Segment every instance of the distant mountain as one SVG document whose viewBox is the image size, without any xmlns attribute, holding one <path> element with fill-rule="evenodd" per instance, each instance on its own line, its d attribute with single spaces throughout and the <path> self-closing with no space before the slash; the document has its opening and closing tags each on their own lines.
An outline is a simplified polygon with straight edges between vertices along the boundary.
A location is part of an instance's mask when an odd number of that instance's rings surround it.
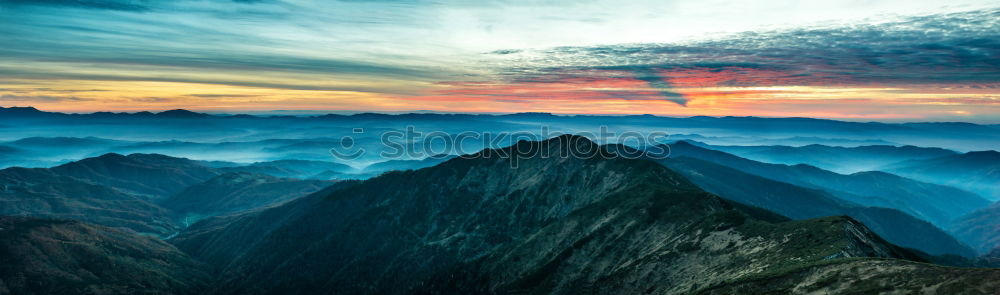
<svg viewBox="0 0 1000 295">
<path fill-rule="evenodd" d="M 746 277 L 836 261 L 844 257 L 883 257 L 921 260 L 916 255 L 886 242 L 853 219 L 837 217 L 791 222 L 770 212 L 721 199 L 703 191 L 680 175 L 653 162 L 616 157 L 582 137 L 564 136 L 540 142 L 522 141 L 509 148 L 483 151 L 468 158 L 456 158 L 426 169 L 387 173 L 367 181 L 337 186 L 265 211 L 201 221 L 171 241 L 198 258 L 220 267 L 220 277 L 211 294 L 309 293 L 324 289 L 334 293 L 547 293 L 551 294 L 604 293 L 685 293 Z M 542 155 L 572 154 L 569 158 Z"/>
<path fill-rule="evenodd" d="M 43 112 L 33 107 L 0 107 L 0 118 L 5 119 L 28 119 L 41 117 L 48 116 L 59 115 L 63 115 L 58 113 L 51 113 Z"/>
<path fill-rule="evenodd" d="M 946 186 L 926 183 L 882 172 L 863 172 L 845 175 L 802 164 L 797 165 L 769 164 L 743 158 L 723 152 L 700 147 L 683 140 L 667 146 L 671 157 L 691 157 L 736 169 L 745 172 L 774 180 L 811 188 L 819 189 L 829 192 L 840 199 L 866 206 L 881 207 L 897 209 L 930 222 L 942 228 L 946 228 L 952 220 L 974 210 L 988 206 L 989 202 L 976 194 Z"/>
<path fill-rule="evenodd" d="M 0 215 L 18 215 L 80 220 L 111 227 L 127 228 L 138 232 L 167 237 L 197 219 L 270 206 L 312 193 L 333 183 L 329 181 L 288 179 L 244 172 L 225 173 L 220 170 L 206 167 L 203 162 L 152 154 L 135 154 L 129 155 L 107 154 L 99 157 L 89 158 L 47 169 L 8 168 L 0 171 Z M 319 164 L 303 161 L 282 161 L 279 163 L 294 163 L 306 166 Z M 323 163 L 319 167 L 339 167 L 332 163 Z"/>
<path fill-rule="evenodd" d="M 129 142 L 92 137 L 85 137 L 81 138 L 73 137 L 29 137 L 9 142 L 8 144 L 20 147 L 33 148 L 66 148 L 70 147 L 75 148 L 82 148 L 98 146 L 108 146 L 128 143 Z"/>
<path fill-rule="evenodd" d="M 191 185 L 205 181 L 219 174 L 213 169 L 202 165 L 196 161 L 155 154 L 132 154 L 127 156 L 111 153 L 99 157 L 89 158 L 51 168 L 52 172 L 59 175 L 68 176 L 119 189 L 128 192 L 149 197 L 154 200 L 164 198 L 178 192 Z"/>
<path fill-rule="evenodd" d="M 275 205 L 292 199 L 310 194 L 332 184 L 328 181 L 287 179 L 264 175 L 243 172 L 221 174 L 203 183 L 193 185 L 159 203 L 162 207 L 170 209 L 179 214 L 201 216 L 211 216 L 228 214 Z"/>
<path fill-rule="evenodd" d="M 777 145 L 786 146 L 801 146 L 815 144 L 850 147 L 868 145 L 893 145 L 894 143 L 878 139 L 860 139 L 832 138 L 812 136 L 797 136 L 773 138 L 769 137 L 735 136 L 706 136 L 698 134 L 670 134 L 669 139 L 674 141 L 681 140 L 704 142 L 712 145 L 733 146 L 773 146 Z"/>
<path fill-rule="evenodd" d="M 934 255 L 957 255 L 965 257 L 975 257 L 977 253 L 934 225 L 894 209 L 867 207 L 844 201 L 824 191 L 802 187 L 761 177 L 716 164 L 692 158 L 681 157 L 659 160 L 658 162 L 683 175 L 702 188 L 709 192 L 737 202 L 766 209 L 794 219 L 806 219 L 827 216 L 847 215 L 863 223 L 874 232 L 893 244 L 915 249 Z"/>
<path fill-rule="evenodd" d="M 14 158 L 18 156 L 17 154 L 23 152 L 19 149 L 13 147 L 2 145 L 0 145 L 0 161 L 9 159 Z"/>
<path fill-rule="evenodd" d="M 953 186 L 971 191 L 993 200 L 1000 200 L 1000 152 L 992 151 L 980 151 L 923 160 L 914 160 L 888 165 L 885 169 L 894 173 L 923 181 Z"/>
<path fill-rule="evenodd" d="M 220 171 L 235 172 L 249 172 L 270 175 L 275 177 L 307 179 L 317 179 L 328 180 L 335 177 L 354 173 L 356 169 L 350 166 L 341 163 L 306 160 L 277 160 L 275 161 L 259 162 L 248 165 L 227 167 L 218 168 Z"/>
<path fill-rule="evenodd" d="M 878 170 L 886 165 L 911 160 L 927 159 L 953 155 L 958 153 L 947 149 L 909 146 L 874 145 L 854 147 L 840 147 L 812 144 L 798 147 L 788 146 L 705 146 L 708 148 L 734 154 L 741 157 L 762 162 L 793 165 L 798 164 L 806 164 L 842 173 L 849 173 Z"/>
<path fill-rule="evenodd" d="M 178 231 L 181 227 L 174 220 L 171 212 L 158 206 L 143 198 L 129 194 L 104 186 L 57 174 L 47 169 L 6 168 L 0 171 L 0 215 L 13 215 L 80 220 L 112 227 L 128 228 L 137 232 L 165 235 Z"/>
<path fill-rule="evenodd" d="M 453 155 L 437 155 L 418 160 L 390 160 L 371 164 L 363 169 L 366 173 L 374 173 L 376 174 L 389 171 L 400 170 L 414 170 L 433 166 L 451 159 L 457 157 Z"/>
<path fill-rule="evenodd" d="M 0 293 L 7 294 L 196 294 L 208 284 L 210 277 L 206 267 L 170 245 L 154 238 L 140 236 L 108 228 L 75 221 L 50 220 L 20 217 L 0 217 Z"/>
<path fill-rule="evenodd" d="M 950 229 L 956 237 L 977 249 L 981 253 L 986 253 L 991 251 L 1000 247 L 1000 203 L 994 203 L 992 206 L 972 212 L 955 221 Z"/>
<path fill-rule="evenodd" d="M 198 113 L 182 109 L 176 109 L 174 110 L 170 110 L 162 112 L 156 114 L 157 117 L 182 118 L 201 118 L 213 116 L 208 114 Z"/>
</svg>

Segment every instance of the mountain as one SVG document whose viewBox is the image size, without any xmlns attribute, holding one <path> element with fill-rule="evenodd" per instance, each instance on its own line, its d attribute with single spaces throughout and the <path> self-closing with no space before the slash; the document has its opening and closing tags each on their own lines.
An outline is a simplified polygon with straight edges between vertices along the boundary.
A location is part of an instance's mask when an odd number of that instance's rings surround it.
<svg viewBox="0 0 1000 295">
<path fill-rule="evenodd" d="M 133 154 L 126 156 L 114 153 L 110 153 L 97 157 L 84 159 L 54 167 L 49 169 L 55 174 L 72 177 L 111 187 L 139 195 L 145 196 L 154 200 L 164 198 L 180 191 L 188 186 L 205 181 L 217 175 L 218 171 L 200 164 L 196 161 L 155 154 Z"/>
<path fill-rule="evenodd" d="M 954 155 L 958 153 L 947 149 L 910 146 L 875 145 L 852 147 L 840 147 L 814 144 L 796 147 L 792 146 L 706 146 L 707 148 L 726 152 L 745 158 L 761 162 L 792 165 L 799 164 L 806 164 L 841 173 L 851 173 L 877 170 L 887 165 L 905 161 L 927 159 Z"/>
<path fill-rule="evenodd" d="M 44 112 L 37 109 L 33 107 L 0 107 L 0 118 L 5 119 L 28 119 L 45 118 L 47 117 L 65 115 L 60 113 L 54 113 Z"/>
<path fill-rule="evenodd" d="M 91 137 L 78 138 L 74 137 L 29 137 L 13 141 L 7 143 L 11 145 L 24 148 L 34 149 L 75 148 L 106 147 L 116 145 L 126 144 L 130 142 Z"/>
<path fill-rule="evenodd" d="M 680 175 L 654 162 L 618 157 L 582 137 L 563 136 L 540 142 L 522 141 L 508 148 L 485 150 L 470 157 L 457 158 L 420 170 L 390 172 L 368 180 L 344 184 L 263 211 L 203 220 L 170 241 L 192 255 L 218 267 L 217 283 L 210 292 L 215 294 L 308 293 L 323 289 L 333 293 L 575 293 L 683 293 L 757 274 L 768 273 L 849 257 L 882 257 L 921 260 L 915 254 L 886 242 L 848 216 L 792 221 L 764 210 L 734 203 L 705 192 Z"/>
<path fill-rule="evenodd" d="M 376 174 L 389 171 L 398 170 L 414 170 L 433 166 L 446 161 L 455 157 L 454 155 L 436 155 L 418 160 L 391 160 L 374 163 L 364 168 L 364 172 Z"/>
<path fill-rule="evenodd" d="M 934 255 L 956 255 L 966 257 L 975 257 L 977 253 L 934 225 L 894 209 L 867 207 L 844 201 L 824 191 L 802 187 L 761 177 L 709 162 L 687 157 L 659 159 L 657 162 L 683 175 L 705 190 L 721 197 L 741 203 L 762 208 L 795 219 L 806 219 L 827 216 L 847 215 L 863 223 L 874 232 L 893 244 L 922 251 Z"/>
<path fill-rule="evenodd" d="M 341 163 L 306 160 L 278 160 L 274 161 L 259 162 L 243 166 L 229 167 L 221 168 L 222 171 L 239 172 L 248 172 L 265 174 L 277 177 L 308 179 L 306 178 L 318 178 L 314 176 L 322 174 L 330 174 L 339 175 L 352 173 L 355 169 L 352 167 Z"/>
<path fill-rule="evenodd" d="M 100 226 L 92 225 L 77 221 L 51 220 L 21 217 L 0 217 L 0 293 L 6 294 L 194 294 L 207 285 L 210 277 L 204 265 L 192 259 L 169 244 L 154 238 L 140 236 Z"/>
<path fill-rule="evenodd" d="M 945 186 L 922 182 L 882 172 L 862 172 L 845 175 L 802 164 L 797 165 L 769 164 L 743 158 L 723 152 L 700 147 L 685 141 L 679 141 L 667 146 L 662 146 L 660 150 L 669 151 L 669 157 L 690 157 L 733 168 L 745 172 L 774 180 L 811 188 L 824 190 L 843 200 L 866 206 L 893 208 L 930 222 L 941 228 L 946 228 L 952 220 L 977 209 L 988 206 L 990 202 L 973 193 Z"/>
<path fill-rule="evenodd" d="M 264 175 L 242 172 L 235 172 L 222 174 L 202 183 L 193 185 L 174 195 L 162 201 L 160 205 L 182 215 L 206 216 L 223 215 L 248 210 L 271 206 L 299 197 L 313 193 L 333 183 L 328 181 L 287 179 Z"/>
<path fill-rule="evenodd" d="M 866 260 L 837 260 L 822 264 L 812 265 L 791 270 L 746 278 L 708 288 L 695 294 L 880 294 L 995 294 L 1000 287 L 1000 273 L 996 269 L 947 267 L 899 260 L 864 259 Z"/>
<path fill-rule="evenodd" d="M 964 154 L 948 156 L 923 160 L 913 160 L 894 164 L 883 168 L 891 172 L 923 181 L 953 186 L 975 192 L 987 198 L 994 200 L 1000 199 L 1000 152 L 990 150 L 986 151 L 969 152 Z"/>
<path fill-rule="evenodd" d="M 0 171 L 0 215 L 17 215 L 80 220 L 112 227 L 127 228 L 137 232 L 164 235 L 175 232 L 181 227 L 174 222 L 171 212 L 158 206 L 143 198 L 108 187 L 57 174 L 48 169 L 6 168 Z"/>
<path fill-rule="evenodd" d="M 170 110 L 161 112 L 154 114 L 158 117 L 163 118 L 200 118 L 211 117 L 212 115 L 200 113 L 193 112 L 188 110 L 180 109 Z"/>
<path fill-rule="evenodd" d="M 951 227 L 950 230 L 957 238 L 972 246 L 981 253 L 985 253 L 1000 247 L 1000 203 L 994 203 L 992 206 L 975 211 L 955 221 Z"/>
</svg>

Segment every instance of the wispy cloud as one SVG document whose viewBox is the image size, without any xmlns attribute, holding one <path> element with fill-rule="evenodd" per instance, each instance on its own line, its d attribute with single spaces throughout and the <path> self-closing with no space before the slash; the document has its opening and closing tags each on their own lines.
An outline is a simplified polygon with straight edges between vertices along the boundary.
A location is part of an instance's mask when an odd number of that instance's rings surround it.
<svg viewBox="0 0 1000 295">
<path fill-rule="evenodd" d="M 399 110 L 432 109 L 447 111 L 544 111 L 570 113 L 649 113 L 666 114 L 920 117 L 938 114 L 1000 117 L 996 104 L 1000 78 L 1000 8 L 986 0 L 958 0 L 941 3 L 888 0 L 867 1 L 862 11 L 853 2 L 817 1 L 790 6 L 786 1 L 657 1 L 569 0 L 451 1 L 395 0 L 391 1 L 193 0 L 0 0 L 0 92 L 8 101 L 63 110 L 206 108 Z"/>
<path fill-rule="evenodd" d="M 683 105 L 689 99 L 678 92 L 676 88 L 709 87 L 819 86 L 937 85 L 941 87 L 994 88 L 1000 83 L 1000 9 L 915 17 L 877 24 L 810 28 L 762 32 L 748 32 L 713 40 L 671 44 L 636 44 L 582 47 L 566 47 L 534 51 L 505 51 L 494 53 L 504 59 L 500 77 L 512 83 L 538 83 L 571 79 L 607 77 L 606 73 L 632 72 L 636 80 L 645 81 L 666 99 Z M 649 89 L 636 89 L 641 97 Z"/>
</svg>

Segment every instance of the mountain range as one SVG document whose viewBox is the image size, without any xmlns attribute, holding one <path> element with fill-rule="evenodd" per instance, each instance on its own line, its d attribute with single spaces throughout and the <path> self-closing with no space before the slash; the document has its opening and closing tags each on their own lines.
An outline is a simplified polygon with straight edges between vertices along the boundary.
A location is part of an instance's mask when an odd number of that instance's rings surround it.
<svg viewBox="0 0 1000 295">
<path fill-rule="evenodd" d="M 977 193 L 992 200 L 1000 200 L 1000 152 L 990 150 L 988 151 L 979 151 L 927 159 L 904 161 L 888 165 L 882 169 L 901 175 L 924 181 L 953 186 Z"/>
<path fill-rule="evenodd" d="M 793 219 L 802 219 L 846 215 L 858 220 L 891 243 L 905 247 L 915 249 L 934 255 L 956 255 L 966 257 L 976 257 L 977 252 L 957 240 L 945 231 L 927 222 L 895 209 L 864 206 L 843 200 L 822 190 L 807 188 L 754 175 L 706 161 L 685 157 L 662 159 L 658 162 L 683 175 L 699 186 L 707 191 L 727 199 L 769 210 Z"/>
<path fill-rule="evenodd" d="M 994 265 L 991 245 L 995 244 L 995 205 L 972 192 L 877 171 L 842 174 L 811 166 L 764 163 L 720 151 L 709 145 L 682 141 L 645 151 L 670 151 L 638 158 L 624 155 L 643 151 L 616 144 L 601 145 L 583 136 L 565 135 L 539 141 L 523 140 L 506 147 L 485 149 L 472 154 L 379 162 L 360 169 L 336 162 L 292 159 L 246 163 L 186 159 L 156 154 L 104 154 L 48 168 L 7 168 L 0 171 L 0 216 L 0 231 L 0 292 L 23 294 L 86 293 L 310 294 L 318 290 L 352 294 L 533 293 L 566 294 L 591 293 L 725 294 L 738 293 L 895 293 L 933 292 L 985 294 L 1000 287 L 1000 270 L 962 267 Z M 905 163 L 966 155 L 944 150 L 879 147 Z M 211 117 L 175 113 L 176 117 L 199 121 Z M 87 139 L 74 144 L 104 144 L 98 139 Z M 533 116 L 513 115 L 504 120 L 522 120 Z"/>
<path fill-rule="evenodd" d="M 219 282 L 211 291 L 219 294 L 252 293 L 300 293 L 320 289 L 349 293 L 438 293 L 442 292 L 489 293 L 610 293 L 684 293 L 736 288 L 741 282 L 762 277 L 793 275 L 816 267 L 844 269 L 860 263 L 877 263 L 882 260 L 856 260 L 849 257 L 889 257 L 893 271 L 878 274 L 894 281 L 912 275 L 897 268 L 920 270 L 913 285 L 925 284 L 938 275 L 962 276 L 961 272 L 909 261 L 925 261 L 920 254 L 890 244 L 850 217 L 833 217 L 792 221 L 767 211 L 723 199 L 702 190 L 679 174 L 653 162 L 621 158 L 581 137 L 564 136 L 541 142 L 521 142 L 507 149 L 485 150 L 472 156 L 452 159 L 431 168 L 389 173 L 361 182 L 328 189 L 274 208 L 238 216 L 211 218 L 194 224 L 170 242 L 199 259 L 218 266 Z M 828 274 L 823 284 L 837 284 L 858 279 L 847 274 Z M 546 157 L 538 155 L 572 154 L 580 150 L 591 151 L 569 157 Z"/>
<path fill-rule="evenodd" d="M 691 143 L 711 149 L 725 152 L 749 159 L 762 162 L 788 165 L 805 164 L 840 173 L 852 173 L 879 170 L 888 165 L 894 164 L 905 161 L 920 160 L 956 155 L 957 152 L 945 149 L 910 146 L 872 145 L 851 147 L 833 146 L 814 144 L 798 146 L 726 146 L 712 145 L 691 141 Z"/>
<path fill-rule="evenodd" d="M 811 188 L 824 190 L 843 200 L 861 205 L 896 209 L 932 223 L 944 229 L 955 219 L 974 210 L 986 207 L 989 201 L 973 193 L 951 187 L 922 182 L 879 171 L 860 172 L 848 175 L 840 174 L 804 164 L 789 165 L 758 162 L 719 151 L 703 148 L 685 141 L 679 141 L 661 149 L 668 152 L 670 157 L 690 157 L 733 168 L 748 173 L 774 180 Z"/>
</svg>

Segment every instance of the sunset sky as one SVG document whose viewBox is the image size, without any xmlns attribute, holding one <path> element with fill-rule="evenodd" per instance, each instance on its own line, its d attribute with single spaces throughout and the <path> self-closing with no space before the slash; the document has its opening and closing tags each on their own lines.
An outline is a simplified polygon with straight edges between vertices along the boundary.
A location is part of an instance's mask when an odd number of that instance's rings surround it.
<svg viewBox="0 0 1000 295">
<path fill-rule="evenodd" d="M 772 116 L 796 116 L 861 120 L 962 121 L 1000 123 L 1000 5 L 995 1 L 906 1 L 902 0 L 804 1 L 590 1 L 586 0 L 492 1 L 351 0 L 347 1 L 265 0 L 0 0 L 0 106 L 33 106 L 43 110 L 70 112 L 161 110 L 181 108 L 208 112 L 337 111 L 545 112 L 575 114 L 620 114 Z"/>
</svg>

